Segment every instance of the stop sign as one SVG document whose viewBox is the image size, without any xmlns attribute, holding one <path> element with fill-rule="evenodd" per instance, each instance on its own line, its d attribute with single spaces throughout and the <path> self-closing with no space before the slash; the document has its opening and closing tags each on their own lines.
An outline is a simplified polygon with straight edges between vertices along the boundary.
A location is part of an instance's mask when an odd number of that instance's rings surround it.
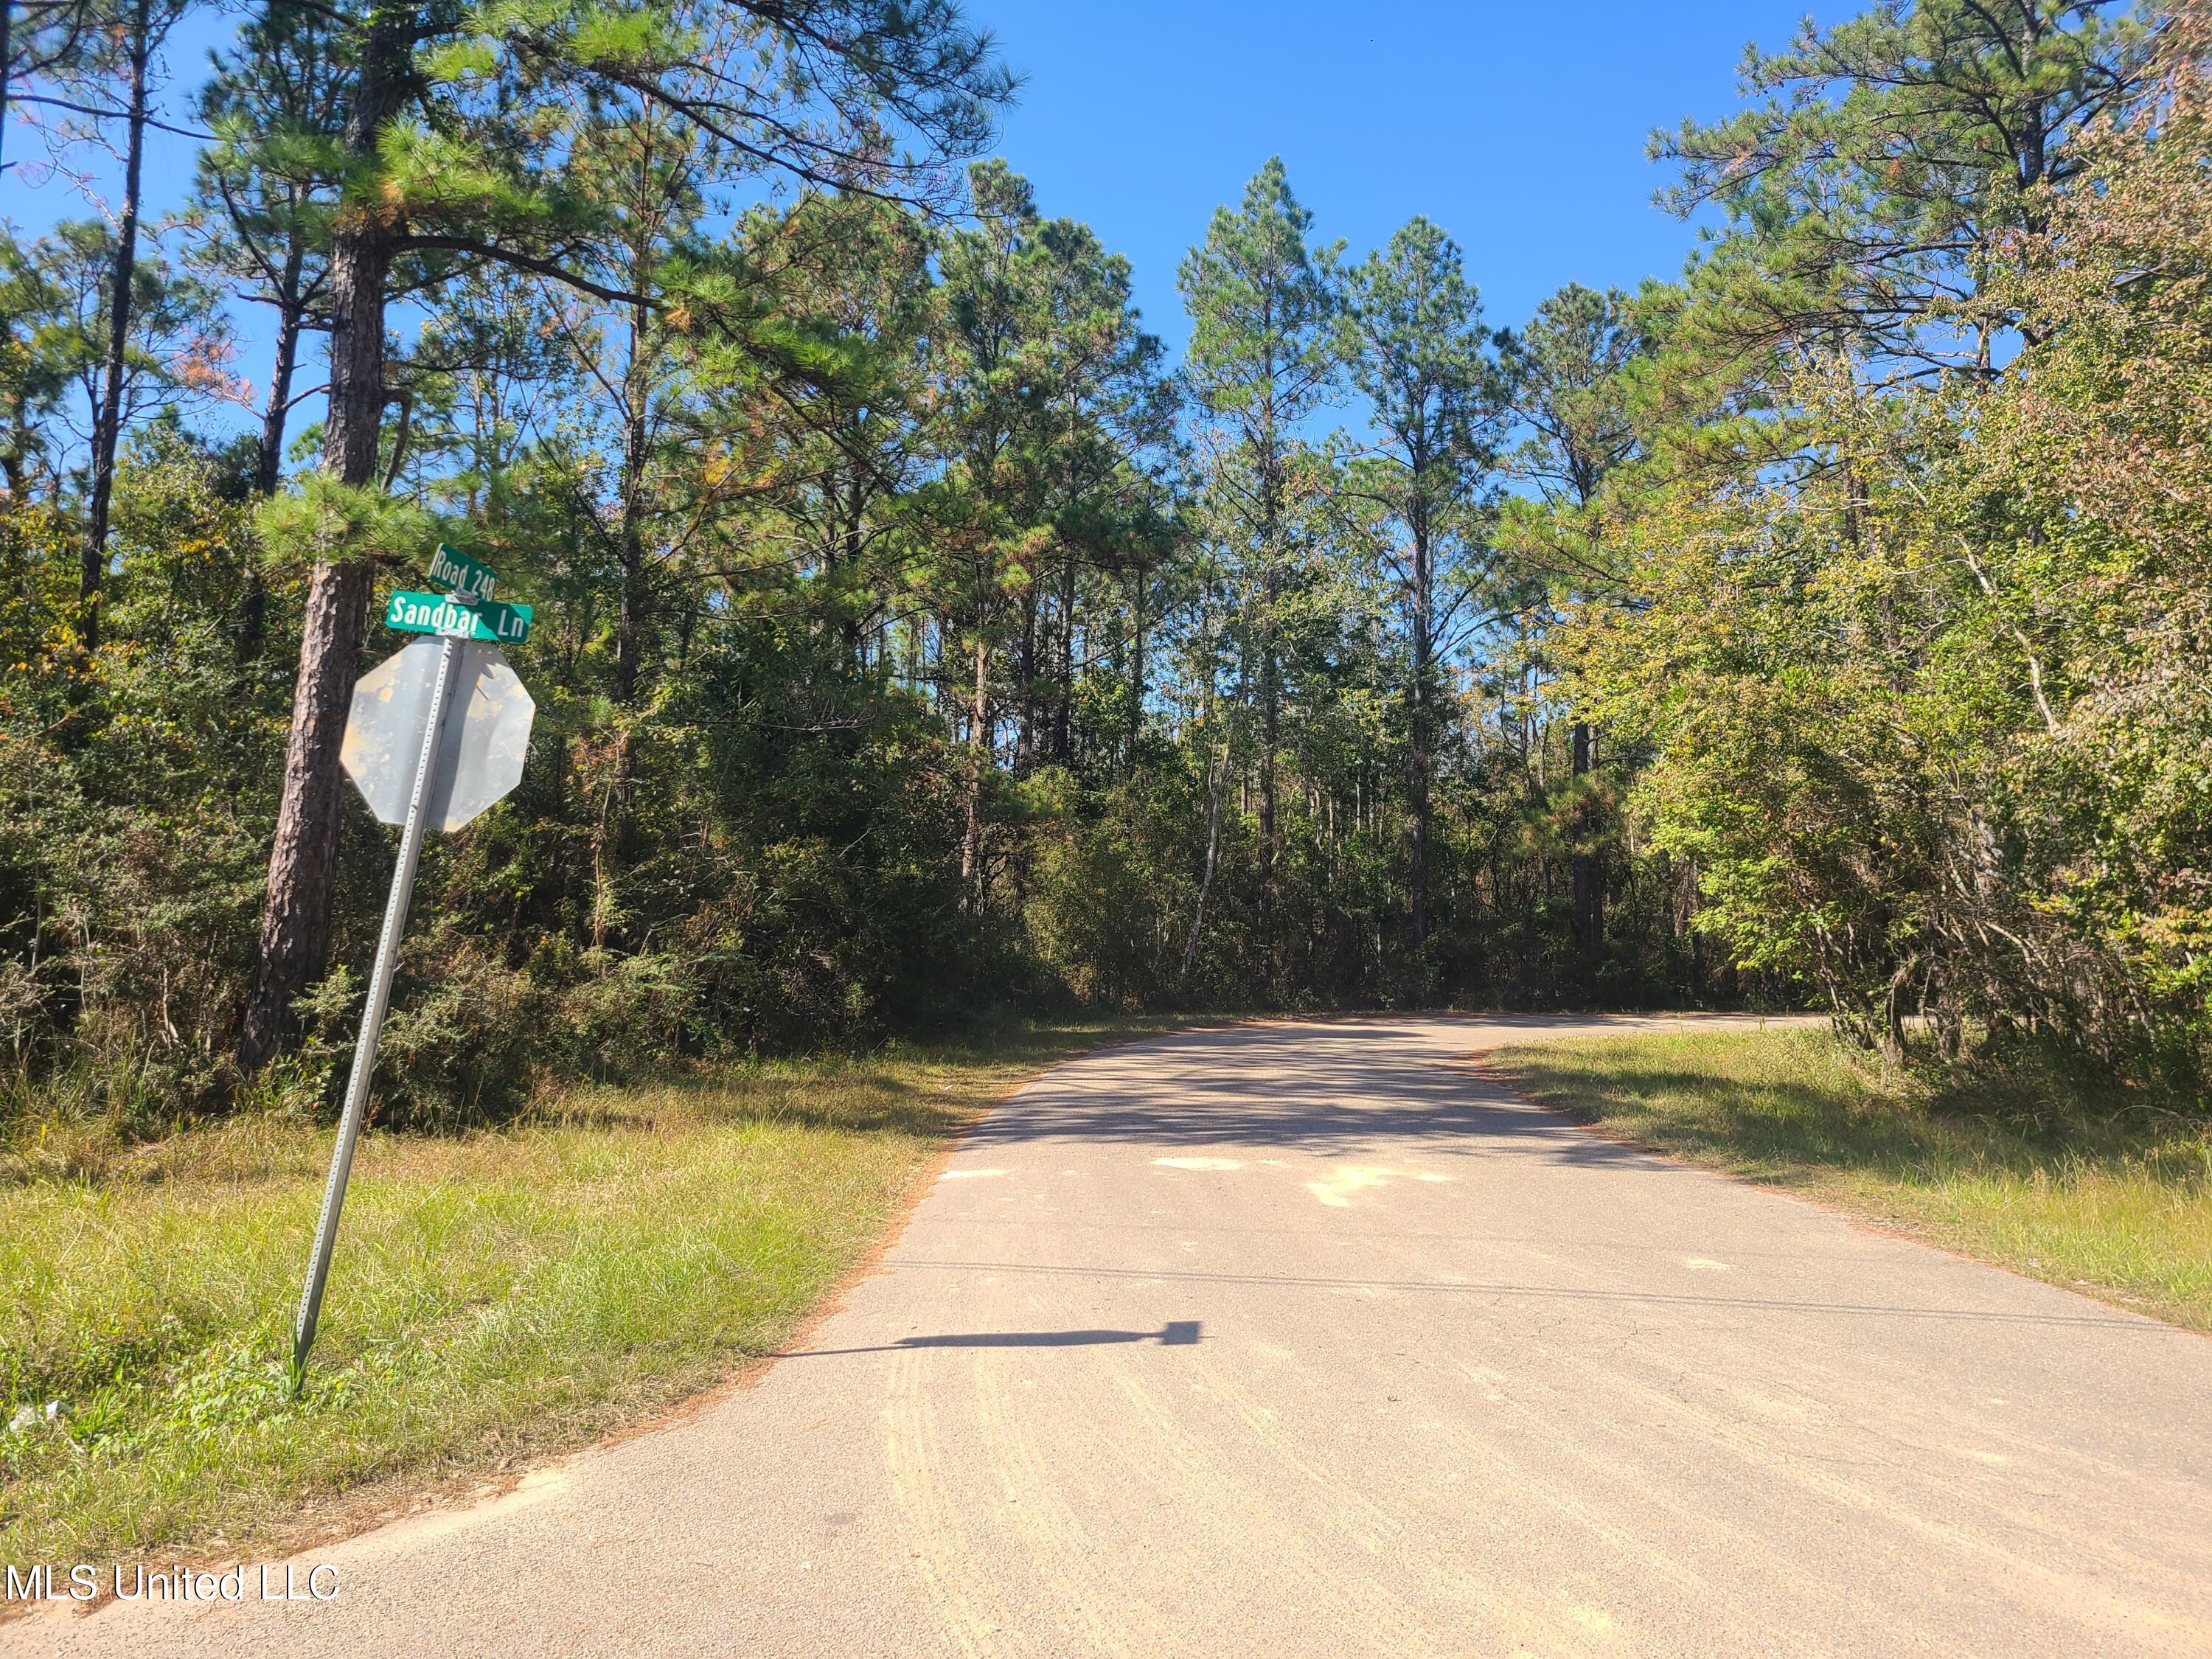
<svg viewBox="0 0 2212 1659">
<path fill-rule="evenodd" d="M 471 641 L 461 645 L 425 801 L 427 823 L 443 833 L 457 830 L 512 791 L 519 783 L 534 714 L 534 703 L 496 646 Z M 375 815 L 386 823 L 403 823 L 407 812 L 444 640 L 417 638 L 357 683 L 341 748 L 341 764 Z"/>
</svg>

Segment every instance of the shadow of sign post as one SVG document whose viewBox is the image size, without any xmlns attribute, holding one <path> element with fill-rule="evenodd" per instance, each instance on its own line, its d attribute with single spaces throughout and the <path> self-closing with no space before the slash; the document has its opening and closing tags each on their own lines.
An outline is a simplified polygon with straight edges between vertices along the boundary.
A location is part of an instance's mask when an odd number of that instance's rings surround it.
<svg viewBox="0 0 2212 1659">
<path fill-rule="evenodd" d="M 1195 1345 L 1203 1340 L 1201 1321 L 1169 1321 L 1158 1331 L 1133 1331 L 1114 1329 L 1083 1329 L 1061 1331 L 965 1333 L 908 1336 L 890 1344 L 844 1349 L 795 1351 L 773 1355 L 776 1358 L 819 1358 L 877 1352 L 891 1352 L 936 1348 L 1038 1348 L 1108 1346 L 1154 1341 L 1164 1346 Z"/>
</svg>

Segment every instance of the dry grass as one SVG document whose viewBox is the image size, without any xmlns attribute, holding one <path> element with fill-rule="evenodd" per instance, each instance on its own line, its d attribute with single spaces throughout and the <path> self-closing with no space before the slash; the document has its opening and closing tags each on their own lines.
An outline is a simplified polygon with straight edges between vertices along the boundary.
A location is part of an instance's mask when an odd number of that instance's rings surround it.
<svg viewBox="0 0 2212 1659">
<path fill-rule="evenodd" d="M 876 1242 L 915 1192 L 949 1136 L 1036 1067 L 1140 1026 L 1127 1022 L 1031 1028 L 963 1048 L 758 1066 L 670 1086 L 578 1091 L 517 1126 L 453 1138 L 368 1134 L 356 1164 L 307 1392 L 295 1401 L 283 1382 L 289 1323 L 329 1155 L 331 1131 L 265 1117 L 185 1131 L 137 1149 L 80 1123 L 16 1124 L 0 1172 L 0 1560 L 99 1561 L 163 1547 L 236 1550 L 297 1535 L 306 1516 L 368 1489 L 384 1499 L 505 1470 L 648 1417 L 775 1347 Z M 11 1433 L 5 1425 L 26 1408 L 37 1422 Z"/>
<path fill-rule="evenodd" d="M 1498 1051 L 1492 1062 L 1534 1098 L 1670 1155 L 1797 1192 L 1978 1258 L 2199 1330 L 2212 1331 L 2212 1125 L 2035 1073 L 1972 1085 L 1931 1084 L 1876 1066 L 1820 1031 L 1651 1036 L 1516 1047 Z"/>
</svg>

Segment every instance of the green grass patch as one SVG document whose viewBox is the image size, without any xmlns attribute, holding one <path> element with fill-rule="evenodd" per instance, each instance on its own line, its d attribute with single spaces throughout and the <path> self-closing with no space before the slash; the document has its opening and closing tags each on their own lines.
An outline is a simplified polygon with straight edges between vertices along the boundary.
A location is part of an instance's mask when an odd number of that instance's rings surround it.
<svg viewBox="0 0 2212 1659">
<path fill-rule="evenodd" d="M 883 1235 L 952 1133 L 1033 1069 L 1099 1042 L 1171 1021 L 1031 1026 L 950 1048 L 759 1066 L 654 1087 L 575 1091 L 507 1127 L 448 1137 L 368 1133 L 356 1161 L 307 1394 L 292 1398 L 283 1363 L 332 1140 L 330 1127 L 250 1116 L 133 1146 L 94 1123 L 15 1121 L 0 1156 L 0 1560 L 99 1561 L 167 1547 L 235 1551 L 349 1526 L 428 1491 L 516 1468 L 652 1415 L 778 1345 Z"/>
<path fill-rule="evenodd" d="M 1976 1082 L 1928 1079 L 1886 1067 L 1817 1030 L 1650 1035 L 1518 1046 L 1497 1051 L 1492 1063 L 1533 1098 L 1671 1156 L 1796 1192 L 1978 1258 L 2199 1330 L 2212 1331 L 2212 1127 L 2202 1117 L 2032 1069 Z"/>
</svg>

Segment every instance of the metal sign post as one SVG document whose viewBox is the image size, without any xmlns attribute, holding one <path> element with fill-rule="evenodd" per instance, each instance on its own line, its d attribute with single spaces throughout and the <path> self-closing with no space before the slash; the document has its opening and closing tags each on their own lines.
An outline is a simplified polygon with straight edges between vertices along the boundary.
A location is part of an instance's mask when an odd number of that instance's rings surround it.
<svg viewBox="0 0 2212 1659">
<path fill-rule="evenodd" d="M 400 843 L 305 1284 L 296 1313 L 290 1370 L 295 1393 L 303 1389 L 355 1152 L 362 1133 L 382 1024 L 387 1014 L 398 951 L 423 842 L 431 829 L 456 830 L 513 790 L 519 780 L 534 708 L 495 647 L 471 641 L 526 635 L 529 609 L 437 599 L 441 611 L 434 640 L 420 640 L 372 672 L 357 685 L 343 753 L 345 769 L 380 818 L 402 823 Z M 490 570 L 441 547 L 440 564 L 462 566 L 470 588 L 488 596 L 495 580 Z M 479 611 L 520 614 L 520 627 L 505 629 Z M 395 627 L 426 633 L 413 611 Z"/>
<path fill-rule="evenodd" d="M 388 1007 L 396 961 L 427 826 L 428 796 L 453 675 L 463 645 L 459 637 L 443 639 L 395 868 L 349 1077 L 334 1154 L 316 1231 L 308 1273 L 296 1315 L 291 1365 L 295 1391 L 304 1384 L 307 1358 L 313 1344 L 352 1161 L 361 1131 L 380 1031 Z"/>
</svg>

